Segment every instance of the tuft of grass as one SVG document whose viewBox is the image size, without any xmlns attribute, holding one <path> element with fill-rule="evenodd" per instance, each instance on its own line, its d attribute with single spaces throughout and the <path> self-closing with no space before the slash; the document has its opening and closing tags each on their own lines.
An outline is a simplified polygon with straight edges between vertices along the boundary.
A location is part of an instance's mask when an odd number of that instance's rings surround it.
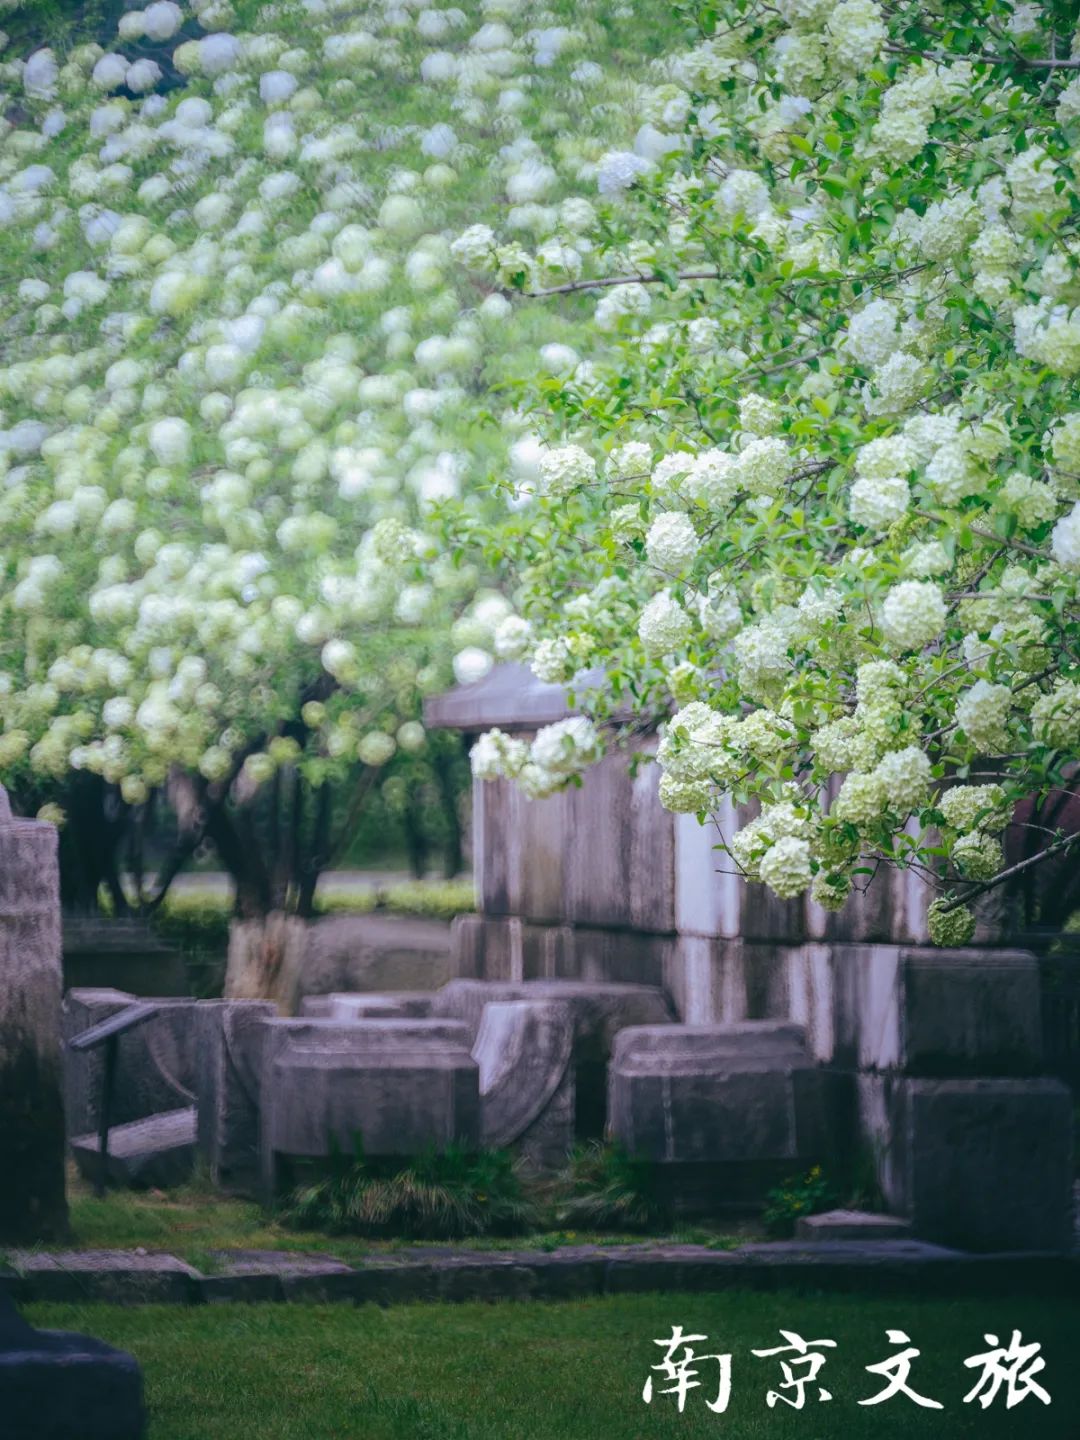
<svg viewBox="0 0 1080 1440">
<path fill-rule="evenodd" d="M 473 1154 L 454 1146 L 441 1151 L 431 1150 L 408 1162 L 376 1164 L 359 1156 L 346 1162 L 335 1161 L 329 1174 L 296 1189 L 281 1213 L 287 1224 L 339 1234 L 431 1239 L 517 1234 L 534 1227 L 538 1219 L 535 1207 L 526 1195 L 516 1166 L 507 1151 L 484 1151 Z"/>
<path fill-rule="evenodd" d="M 655 1230 L 664 1226 L 669 1218 L 666 1206 L 658 1194 L 654 1167 L 649 1162 L 631 1157 L 620 1146 L 593 1142 L 575 1149 L 567 1171 L 559 1182 L 564 1195 L 557 1203 L 557 1220 L 560 1225 L 582 1228 L 627 1230 L 631 1232 Z"/>
</svg>

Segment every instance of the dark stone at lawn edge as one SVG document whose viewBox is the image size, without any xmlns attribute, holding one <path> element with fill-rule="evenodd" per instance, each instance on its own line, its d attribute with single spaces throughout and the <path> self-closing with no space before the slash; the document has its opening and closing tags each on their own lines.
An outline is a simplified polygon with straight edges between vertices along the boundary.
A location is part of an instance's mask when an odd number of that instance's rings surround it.
<svg viewBox="0 0 1080 1440">
<path fill-rule="evenodd" d="M 6 1440 L 137 1440 L 147 1435 L 141 1372 L 135 1358 L 94 1338 L 70 1332 L 35 1330 L 20 1316 L 9 1297 L 0 1292 L 0 1424 Z"/>
</svg>

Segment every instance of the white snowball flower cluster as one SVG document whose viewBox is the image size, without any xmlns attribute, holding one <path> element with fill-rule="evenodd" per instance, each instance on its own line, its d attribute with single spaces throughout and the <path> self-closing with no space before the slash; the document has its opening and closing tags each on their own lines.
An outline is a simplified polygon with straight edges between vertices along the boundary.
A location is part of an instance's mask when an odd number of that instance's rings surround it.
<svg viewBox="0 0 1080 1440">
<path fill-rule="evenodd" d="M 956 708 L 956 723 L 965 733 L 972 746 L 982 753 L 992 753 L 996 750 L 1007 748 L 1009 741 L 1008 725 L 1013 698 L 1009 687 L 980 679 L 960 696 Z"/>
<path fill-rule="evenodd" d="M 668 591 L 662 591 L 651 599 L 641 614 L 638 625 L 638 633 L 642 644 L 648 654 L 662 656 L 678 650 L 687 642 L 691 633 L 691 621 L 689 615 Z"/>
<path fill-rule="evenodd" d="M 678 574 L 690 567 L 700 547 L 697 533 L 689 516 L 681 511 L 667 511 L 659 514 L 650 526 L 646 538 L 646 552 L 650 562 L 660 570 L 669 574 Z"/>
<path fill-rule="evenodd" d="M 1051 539 L 1051 548 L 1054 558 L 1064 569 L 1080 573 L 1080 502 L 1078 502 L 1067 515 L 1062 517 L 1053 528 Z"/>
<path fill-rule="evenodd" d="M 882 607 L 881 622 L 887 640 L 896 651 L 903 651 L 921 648 L 938 637 L 944 627 L 947 611 L 941 587 L 929 581 L 906 580 L 893 587 L 886 596 Z"/>
<path fill-rule="evenodd" d="M 562 498 L 584 485 L 592 483 L 596 477 L 596 463 L 590 454 L 577 444 L 567 444 L 548 448 L 541 453 L 539 461 L 539 473 L 541 493 L 552 498 Z"/>
<path fill-rule="evenodd" d="M 602 741 L 593 724 L 585 717 L 575 716 L 542 728 L 530 744 L 519 738 L 509 736 L 497 728 L 480 736 L 470 752 L 471 767 L 475 778 L 486 780 L 513 778 L 533 799 L 541 799 L 564 787 L 572 778 L 603 755 Z"/>
</svg>

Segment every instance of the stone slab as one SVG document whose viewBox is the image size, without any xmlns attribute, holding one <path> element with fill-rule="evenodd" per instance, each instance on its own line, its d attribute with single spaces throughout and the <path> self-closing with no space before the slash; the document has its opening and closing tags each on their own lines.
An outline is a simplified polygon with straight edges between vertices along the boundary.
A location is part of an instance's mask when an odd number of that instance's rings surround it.
<svg viewBox="0 0 1080 1440">
<path fill-rule="evenodd" d="M 10 1301 L 0 1293 L 0 1432 L 14 1440 L 127 1440 L 143 1440 L 146 1430 L 141 1371 L 133 1356 L 91 1337 L 69 1332 L 33 1329 L 18 1315 Z"/>
<path fill-rule="evenodd" d="M 159 1114 L 113 1127 L 109 1132 L 107 1178 L 110 1184 L 131 1188 L 168 1188 L 185 1183 L 193 1172 L 196 1154 L 196 1109 L 189 1107 Z M 71 1145 L 72 1153 L 82 1177 L 90 1182 L 96 1181 L 99 1173 L 100 1142 L 97 1133 L 72 1138 Z"/>
<path fill-rule="evenodd" d="M 74 1303 L 95 1302 L 126 1304 L 145 1303 L 188 1303 L 197 1298 L 198 1271 L 172 1255 L 117 1251 L 100 1250 L 60 1252 L 13 1251 L 8 1258 L 23 1279 L 25 1298 L 38 1302 Z"/>
<path fill-rule="evenodd" d="M 284 1251 L 224 1250 L 210 1253 L 215 1272 L 201 1276 L 198 1285 L 202 1299 L 207 1303 L 255 1303 L 286 1300 L 284 1278 L 312 1276 L 317 1280 L 323 1276 L 352 1273 L 351 1267 L 327 1255 Z"/>
<path fill-rule="evenodd" d="M 727 1251 L 694 1245 L 644 1243 L 628 1246 L 566 1246 L 552 1252 L 523 1251 L 465 1252 L 447 1247 L 416 1247 L 378 1255 L 353 1268 L 326 1256 L 273 1252 L 217 1252 L 222 1271 L 203 1277 L 171 1257 L 105 1252 L 87 1252 L 82 1266 L 73 1255 L 46 1257 L 67 1263 L 64 1268 L 27 1264 L 24 1298 L 67 1301 L 110 1300 L 128 1304 L 144 1300 L 178 1304 L 230 1302 L 371 1303 L 382 1305 L 439 1300 L 559 1299 L 603 1293 L 805 1289 L 815 1291 L 1013 1298 L 1022 1295 L 1075 1298 L 1080 1291 L 1080 1256 L 1025 1252 L 978 1255 L 912 1240 L 800 1240 L 749 1244 Z M 144 1283 L 105 1285 L 99 1277 L 130 1277 L 136 1260 L 145 1272 L 175 1275 L 184 1283 L 153 1288 Z M 48 1276 L 82 1279 L 82 1286 L 46 1283 Z"/>
<path fill-rule="evenodd" d="M 796 1236 L 798 1240 L 820 1242 L 857 1240 L 862 1241 L 896 1240 L 911 1237 L 911 1220 L 895 1216 L 854 1210 L 837 1209 L 816 1215 L 800 1217 L 796 1223 Z"/>
</svg>

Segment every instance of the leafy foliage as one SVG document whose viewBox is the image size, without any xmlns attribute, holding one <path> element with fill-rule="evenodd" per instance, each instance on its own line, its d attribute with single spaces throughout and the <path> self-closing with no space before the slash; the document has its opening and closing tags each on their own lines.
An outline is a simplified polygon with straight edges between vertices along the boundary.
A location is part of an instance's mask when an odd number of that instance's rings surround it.
<svg viewBox="0 0 1080 1440">
<path fill-rule="evenodd" d="M 837 1206 L 837 1199 L 833 1186 L 819 1166 L 814 1166 L 804 1176 L 791 1178 L 767 1194 L 767 1205 L 762 1217 L 767 1233 L 776 1238 L 787 1238 L 794 1234 L 796 1221 L 802 1217 L 827 1211 Z"/>
<path fill-rule="evenodd" d="M 511 608 L 482 559 L 445 542 L 437 517 L 452 496 L 477 518 L 496 509 L 482 482 L 524 436 L 526 420 L 491 393 L 507 373 L 537 367 L 554 374 L 574 356 L 561 318 L 515 314 L 506 298 L 453 264 L 449 241 L 470 219 L 489 214 L 528 234 L 633 123 L 631 75 L 658 42 L 647 20 L 559 0 L 540 18 L 513 3 L 433 10 L 374 4 L 354 14 L 320 3 L 203 0 L 128 10 L 111 0 L 68 9 L 46 0 L 14 11 L 0 49 L 0 481 L 0 778 L 60 824 L 74 774 L 100 781 L 99 812 L 143 811 L 165 793 L 234 874 L 267 852 L 243 893 L 245 911 L 306 906 L 330 846 L 326 787 L 363 788 L 397 756 L 413 762 L 382 797 L 416 839 L 409 811 L 417 788 L 455 789 L 421 720 L 424 697 L 493 664 L 495 629 Z M 580 207 L 570 217 L 582 237 L 595 223 Z"/>
<path fill-rule="evenodd" d="M 550 246 L 567 242 L 557 229 L 517 260 L 520 307 L 574 316 L 592 307 L 594 343 L 572 374 L 534 377 L 521 392 L 545 427 L 528 492 L 499 476 L 514 504 L 493 529 L 462 512 L 459 526 L 518 580 L 518 616 L 503 623 L 539 678 L 576 687 L 589 720 L 660 727 L 661 800 L 673 810 L 715 817 L 724 797 L 762 809 L 720 840 L 736 870 L 790 900 L 805 894 L 832 910 L 885 865 L 916 869 L 939 898 L 928 909 L 931 938 L 963 945 L 975 924 L 966 904 L 1013 873 L 1001 832 L 1020 798 L 1069 790 L 1080 741 L 1080 51 L 1074 6 L 984 0 L 957 8 L 904 3 L 730 0 L 682 10 L 686 35 L 638 92 L 643 125 L 632 149 L 607 154 L 598 169 L 600 243 L 564 258 L 562 284 L 551 275 Z M 473 764 L 481 778 L 514 777 L 530 795 L 562 787 L 597 757 L 597 731 L 585 717 L 529 746 L 494 731 L 478 743 Z M 1016 825 L 1026 863 L 1061 854 L 1077 837 L 1039 810 Z M 497 274 L 503 238 L 471 226 L 454 247 L 478 277 Z"/>
</svg>

